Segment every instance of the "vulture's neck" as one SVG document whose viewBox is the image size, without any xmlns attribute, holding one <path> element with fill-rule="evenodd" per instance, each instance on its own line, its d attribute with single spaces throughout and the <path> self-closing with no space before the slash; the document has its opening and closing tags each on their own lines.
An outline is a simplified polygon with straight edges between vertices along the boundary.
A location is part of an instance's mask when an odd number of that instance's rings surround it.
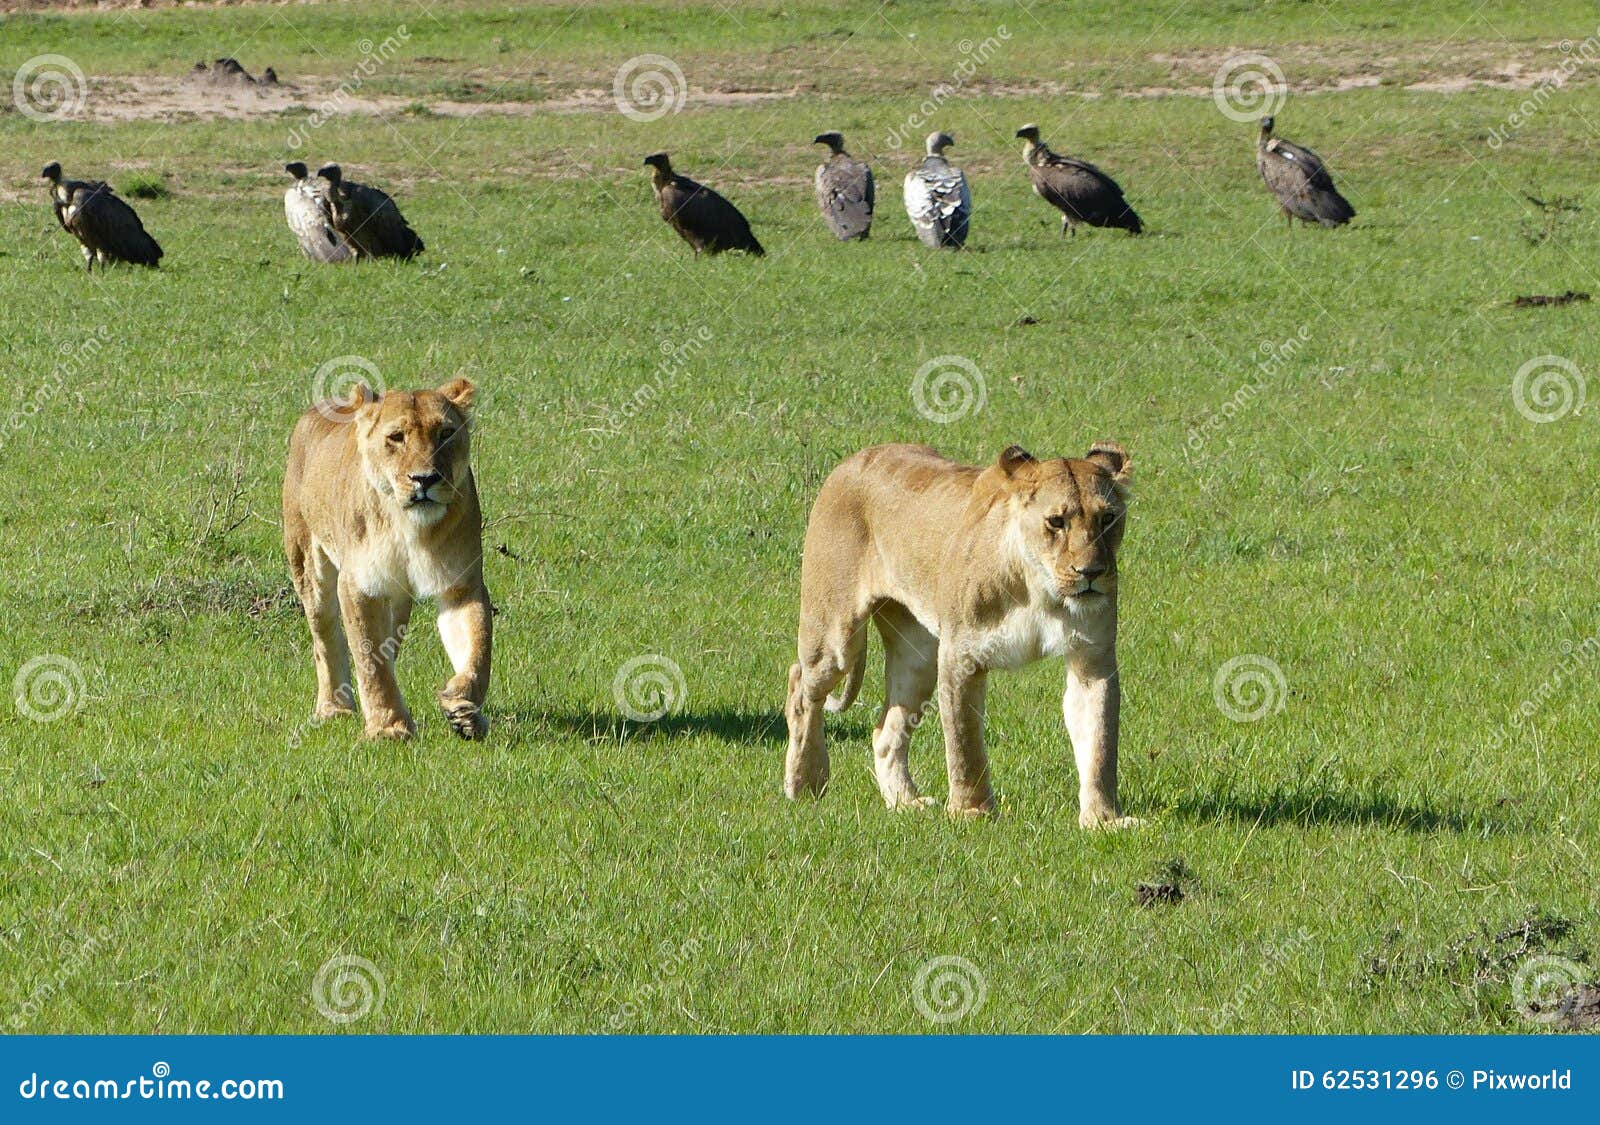
<svg viewBox="0 0 1600 1125">
<path fill-rule="evenodd" d="M 660 191 L 670 184 L 675 178 L 675 174 L 670 168 L 657 165 L 652 167 L 652 181 L 656 190 Z"/>
</svg>

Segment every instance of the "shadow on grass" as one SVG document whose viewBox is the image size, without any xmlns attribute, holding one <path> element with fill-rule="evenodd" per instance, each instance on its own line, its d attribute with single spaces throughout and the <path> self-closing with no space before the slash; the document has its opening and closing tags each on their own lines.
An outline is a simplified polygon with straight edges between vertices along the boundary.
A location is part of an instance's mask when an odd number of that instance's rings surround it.
<svg viewBox="0 0 1600 1125">
<path fill-rule="evenodd" d="M 754 712 L 722 708 L 669 714 L 651 723 L 636 722 L 616 712 L 537 712 L 526 716 L 529 720 L 555 726 L 589 740 L 620 741 L 650 737 L 707 736 L 723 742 L 749 744 L 787 743 L 787 730 L 784 716 L 778 711 Z M 828 733 L 830 740 L 870 736 L 870 725 L 856 732 L 852 723 L 834 724 L 830 722 Z"/>
<path fill-rule="evenodd" d="M 1277 788 L 1266 792 L 1193 794 L 1179 799 L 1172 808 L 1172 814 L 1196 820 L 1229 819 L 1253 825 L 1348 826 L 1374 826 L 1414 832 L 1447 832 L 1497 835 L 1517 829 L 1521 824 L 1508 806 L 1497 804 L 1466 806 L 1440 804 L 1420 805 L 1408 803 L 1389 792 Z"/>
</svg>

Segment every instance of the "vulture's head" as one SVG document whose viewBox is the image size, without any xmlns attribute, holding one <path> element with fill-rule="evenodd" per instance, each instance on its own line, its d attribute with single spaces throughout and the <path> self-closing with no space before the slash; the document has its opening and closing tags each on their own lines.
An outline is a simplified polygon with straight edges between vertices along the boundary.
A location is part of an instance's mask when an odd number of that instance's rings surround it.
<svg viewBox="0 0 1600 1125">
<path fill-rule="evenodd" d="M 844 147 L 844 139 L 842 133 L 835 131 L 827 131 L 817 135 L 811 143 L 826 145 L 834 155 L 841 153 Z"/>
<path fill-rule="evenodd" d="M 943 149 L 953 146 L 955 142 L 950 134 L 943 132 L 935 132 L 929 134 L 926 140 L 926 151 L 928 155 L 942 155 Z"/>
<path fill-rule="evenodd" d="M 61 175 L 61 167 L 59 162 L 51 162 L 42 169 L 41 173 L 41 177 L 51 181 L 53 183 L 59 182 Z"/>
<path fill-rule="evenodd" d="M 670 174 L 671 168 L 668 152 L 660 151 L 646 156 L 643 162 L 644 166 L 655 168 L 664 173 Z"/>
<path fill-rule="evenodd" d="M 1265 116 L 1260 119 L 1260 130 L 1263 135 L 1267 135 L 1271 134 L 1274 128 L 1274 117 L 1270 116 Z"/>
<path fill-rule="evenodd" d="M 1030 123 L 1022 126 L 1016 131 L 1015 136 L 1018 138 L 1024 139 L 1036 144 L 1040 142 L 1040 130 L 1038 125 Z"/>
<path fill-rule="evenodd" d="M 331 186 L 338 187 L 342 182 L 342 168 L 336 164 L 327 164 L 318 169 L 317 175 L 326 180 Z"/>
<path fill-rule="evenodd" d="M 287 172 L 297 181 L 305 179 L 308 173 L 308 169 L 305 163 L 296 161 L 288 163 L 284 167 Z"/>
</svg>

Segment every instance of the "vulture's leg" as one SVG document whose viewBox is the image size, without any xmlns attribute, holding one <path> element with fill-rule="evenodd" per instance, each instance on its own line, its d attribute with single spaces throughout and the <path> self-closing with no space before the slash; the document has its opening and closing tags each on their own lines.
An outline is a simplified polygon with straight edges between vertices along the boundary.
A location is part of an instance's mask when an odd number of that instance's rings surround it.
<svg viewBox="0 0 1600 1125">
<path fill-rule="evenodd" d="M 85 259 L 86 271 L 92 274 L 95 257 L 94 252 L 87 247 L 80 247 Z"/>
<path fill-rule="evenodd" d="M 1067 215 L 1063 214 L 1061 230 L 1061 237 L 1066 237 L 1072 233 L 1071 228 L 1071 220 Z"/>
</svg>

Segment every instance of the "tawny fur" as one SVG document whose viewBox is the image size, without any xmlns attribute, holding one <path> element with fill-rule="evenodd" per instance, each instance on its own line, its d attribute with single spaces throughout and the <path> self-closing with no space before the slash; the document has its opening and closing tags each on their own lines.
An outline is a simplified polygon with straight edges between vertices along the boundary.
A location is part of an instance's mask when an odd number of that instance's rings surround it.
<svg viewBox="0 0 1600 1125">
<path fill-rule="evenodd" d="M 847 707 L 862 682 L 869 619 L 875 623 L 885 647 L 887 697 L 873 735 L 874 767 L 881 794 L 889 808 L 928 805 L 911 778 L 907 757 L 911 736 L 935 693 L 945 738 L 951 814 L 992 814 L 996 807 L 982 732 L 988 673 L 1057 655 L 1067 658 L 1063 713 L 1080 773 L 1080 823 L 1086 827 L 1127 825 L 1117 803 L 1118 676 L 1115 650 L 1117 591 L 1116 555 L 1125 522 L 1130 459 L 1115 443 L 1100 443 L 1084 459 L 1039 460 L 1012 446 L 987 468 L 958 464 L 923 446 L 891 445 L 864 450 L 840 464 L 823 485 L 813 508 L 804 545 L 797 663 L 790 670 L 787 708 L 789 742 L 784 781 L 787 796 L 821 795 L 830 777 L 822 711 Z M 843 695 L 827 698 L 843 679 Z"/>
<path fill-rule="evenodd" d="M 408 738 L 416 727 L 401 695 L 393 668 L 416 598 L 435 597 L 439 603 L 438 628 L 454 672 L 438 698 L 451 727 L 463 738 L 482 738 L 488 726 L 483 710 L 490 678 L 492 609 L 482 572 L 481 513 L 470 462 L 470 410 L 475 388 L 469 380 L 457 379 L 435 391 L 393 392 L 378 396 L 362 385 L 347 402 L 322 402 L 302 416 L 292 433 L 283 497 L 285 547 L 295 585 L 311 629 L 317 676 L 316 719 L 353 713 L 356 695 L 351 678 L 352 651 L 367 737 Z"/>
</svg>

